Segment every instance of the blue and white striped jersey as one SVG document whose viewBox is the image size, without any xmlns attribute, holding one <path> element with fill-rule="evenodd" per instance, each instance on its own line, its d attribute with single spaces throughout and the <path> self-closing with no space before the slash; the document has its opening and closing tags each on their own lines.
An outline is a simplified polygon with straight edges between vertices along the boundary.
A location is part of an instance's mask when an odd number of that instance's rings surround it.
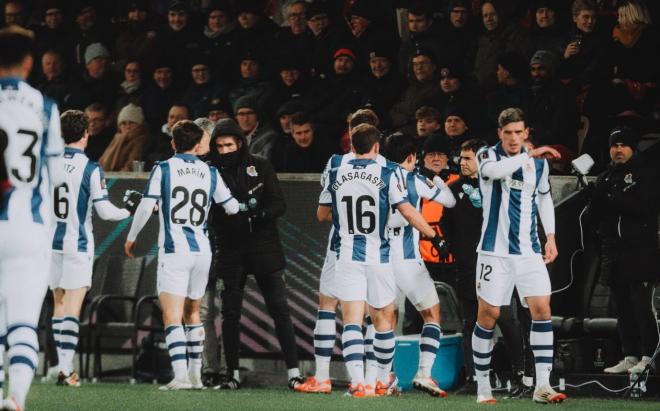
<svg viewBox="0 0 660 411">
<path fill-rule="evenodd" d="M 159 244 L 161 253 L 171 254 L 175 253 L 188 254 L 211 254 L 209 239 L 206 233 L 208 213 L 212 199 L 219 204 L 224 204 L 232 200 L 236 202 L 215 167 L 209 166 L 193 154 L 176 154 L 171 158 L 155 165 L 151 172 L 147 186 L 144 192 L 144 198 L 160 201 L 159 216 L 160 225 L 159 232 Z M 133 226 L 129 235 L 129 240 L 133 241 Z"/>
<path fill-rule="evenodd" d="M 338 234 L 332 236 L 332 250 L 336 250 L 338 260 L 355 262 L 369 265 L 390 263 L 390 250 L 387 226 L 390 208 L 406 201 L 405 193 L 393 169 L 379 165 L 376 161 L 368 159 L 355 159 L 342 166 L 330 170 L 325 186 L 320 196 L 319 204 L 332 207 L 334 232 Z"/>
<path fill-rule="evenodd" d="M 103 171 L 99 164 L 89 160 L 82 150 L 69 147 L 65 147 L 63 164 L 66 183 L 53 189 L 53 208 L 54 222 L 52 242 L 52 251 L 57 252 L 78 252 L 90 254 L 94 254 L 94 241 L 92 231 L 92 205 L 94 205 L 100 217 L 106 220 L 119 220 L 129 217 L 130 213 L 126 210 L 114 207 L 109 201 Z"/>
<path fill-rule="evenodd" d="M 498 256 L 528 255 L 542 254 L 537 228 L 538 206 L 538 195 L 550 195 L 549 168 L 546 160 L 530 158 L 525 150 L 516 156 L 508 156 L 499 142 L 494 146 L 480 150 L 477 156 L 479 167 L 479 180 L 483 203 L 483 222 L 481 239 L 477 249 L 479 253 Z"/>
<path fill-rule="evenodd" d="M 8 145 L 4 155 L 11 188 L 0 206 L 0 220 L 18 224 L 39 224 L 49 228 L 51 203 L 49 174 L 47 168 L 51 157 L 60 157 L 65 146 L 61 136 L 58 108 L 55 103 L 17 77 L 0 78 L 0 131 L 7 139 Z"/>
<path fill-rule="evenodd" d="M 419 248 L 420 233 L 409 224 L 403 217 L 397 209 L 392 209 L 391 222 L 388 224 L 391 250 L 391 258 L 393 262 L 422 259 Z M 440 180 L 442 186 L 438 186 L 433 182 L 427 178 L 415 172 L 410 172 L 401 168 L 404 179 L 404 188 L 407 192 L 407 200 L 418 210 L 420 210 L 422 199 L 436 202 L 450 208 L 454 206 L 456 201 L 450 189 Z"/>
<path fill-rule="evenodd" d="M 320 182 L 322 188 L 325 186 L 330 170 L 346 164 L 350 161 L 355 159 L 355 152 L 350 152 L 345 154 L 335 154 L 331 156 L 326 165 L 322 174 Z M 395 174 L 402 183 L 403 179 L 402 169 L 398 164 L 387 159 L 383 155 L 378 154 L 375 161 L 379 165 L 390 168 L 396 171 Z M 328 241 L 327 252 L 337 252 L 338 250 L 333 248 L 333 245 L 339 244 L 338 233 L 335 232 L 334 226 L 332 226 L 329 233 Z"/>
</svg>

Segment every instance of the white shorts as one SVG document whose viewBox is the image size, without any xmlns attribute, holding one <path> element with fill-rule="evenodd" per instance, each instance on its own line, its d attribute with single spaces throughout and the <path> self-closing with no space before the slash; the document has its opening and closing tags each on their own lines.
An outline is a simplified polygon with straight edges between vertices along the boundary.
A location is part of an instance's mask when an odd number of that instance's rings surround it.
<svg viewBox="0 0 660 411">
<path fill-rule="evenodd" d="M 403 261 L 391 263 L 394 274 L 396 285 L 410 302 L 415 306 L 418 311 L 421 311 L 439 303 L 439 298 L 433 282 L 423 262 L 411 260 L 413 261 Z"/>
<path fill-rule="evenodd" d="M 492 306 L 505 306 L 510 304 L 511 298 L 515 285 L 522 303 L 526 307 L 525 297 L 538 296 L 546 296 L 551 294 L 551 286 L 547 269 L 541 255 L 508 257 L 503 257 L 479 254 L 476 269 L 476 294 Z"/>
<path fill-rule="evenodd" d="M 353 262 L 337 261 L 335 273 L 334 285 L 338 299 L 342 301 L 365 301 L 371 306 L 375 308 L 382 308 L 393 302 L 396 297 L 396 286 L 391 264 L 366 265 Z"/>
<path fill-rule="evenodd" d="M 93 266 L 93 255 L 85 253 L 68 253 L 52 252 L 51 259 L 50 280 L 49 284 L 51 289 L 60 288 L 66 290 L 70 290 L 82 288 L 89 288 L 91 285 Z"/>
<path fill-rule="evenodd" d="M 2 221 L 0 225 L 0 313 L 5 324 L 27 323 L 33 325 L 37 324 L 40 314 L 43 301 L 48 288 L 48 279 L 51 249 L 48 239 L 50 233 L 41 225 L 30 225 L 18 224 Z"/>
<path fill-rule="evenodd" d="M 334 287 L 336 263 L 336 253 L 332 251 L 328 251 L 326 255 L 320 276 L 319 292 L 324 295 L 332 298 L 337 299 L 336 291 Z"/>
<path fill-rule="evenodd" d="M 159 295 L 164 292 L 175 295 L 187 297 L 192 300 L 198 300 L 203 297 L 207 285 L 212 258 L 212 254 L 159 254 L 158 260 L 157 277 L 157 290 Z"/>
</svg>

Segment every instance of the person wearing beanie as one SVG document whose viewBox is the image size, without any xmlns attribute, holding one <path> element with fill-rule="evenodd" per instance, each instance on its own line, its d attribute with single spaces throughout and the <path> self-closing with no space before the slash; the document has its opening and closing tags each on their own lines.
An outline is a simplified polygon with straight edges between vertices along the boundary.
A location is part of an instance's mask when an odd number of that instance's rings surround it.
<svg viewBox="0 0 660 411">
<path fill-rule="evenodd" d="M 117 119 L 117 124 L 118 130 L 113 139 L 99 160 L 99 162 L 105 171 L 132 171 L 132 161 L 141 161 L 149 139 L 147 128 L 144 124 L 144 115 L 141 107 L 130 103 L 122 108 L 119 113 Z"/>
<path fill-rule="evenodd" d="M 511 107 L 524 107 L 527 90 L 527 79 L 529 75 L 529 69 L 528 60 L 525 60 L 520 54 L 513 52 L 508 52 L 498 56 L 496 69 L 497 87 L 487 95 L 486 99 L 487 105 L 487 130 L 489 134 L 487 140 L 493 139 L 497 128 L 497 123 L 499 115 L 504 109 Z"/>
<path fill-rule="evenodd" d="M 129 59 L 140 59 L 145 62 L 155 56 L 149 54 L 150 50 L 154 45 L 156 34 L 156 27 L 153 15 L 146 0 L 130 1 L 124 16 L 126 20 L 124 24 L 121 24 L 113 44 L 118 65 L 123 65 Z"/>
<path fill-rule="evenodd" d="M 655 284 L 660 278 L 660 273 L 657 269 L 660 259 L 658 248 L 658 213 L 660 209 L 660 192 L 657 188 L 658 174 L 647 159 L 637 153 L 639 137 L 636 131 L 627 126 L 618 126 L 611 131 L 609 137 L 609 153 L 611 161 L 607 169 L 600 175 L 591 190 L 591 199 L 587 213 L 589 220 L 588 226 L 593 227 L 600 244 L 600 284 L 610 285 L 611 295 L 617 309 L 617 329 L 622 347 L 623 360 L 603 370 L 609 374 L 625 373 L 640 374 L 648 367 L 654 366 L 651 360 L 658 343 L 655 317 L 651 300 Z"/>
<path fill-rule="evenodd" d="M 264 299 L 274 322 L 277 336 L 287 368 L 288 385 L 292 390 L 303 381 L 298 368 L 298 354 L 294 331 L 287 301 L 287 289 L 284 281 L 284 269 L 286 264 L 277 226 L 277 219 L 284 214 L 286 206 L 275 170 L 267 159 L 249 153 L 248 142 L 240 125 L 232 119 L 221 119 L 213 130 L 209 158 L 211 165 L 215 166 L 233 195 L 241 205 L 241 212 L 235 215 L 227 215 L 220 205 L 211 205 L 209 232 L 216 259 L 209 280 L 212 286 L 215 279 L 221 279 L 223 284 L 221 293 L 222 307 L 222 334 L 227 370 L 226 379 L 219 386 L 223 389 L 239 389 L 241 382 L 239 371 L 240 326 L 246 275 L 253 275 Z M 236 107 L 238 114 L 247 108 L 238 103 Z"/>
<path fill-rule="evenodd" d="M 170 58 L 166 56 L 157 56 L 149 65 L 149 71 L 145 71 L 144 78 L 146 85 L 141 102 L 145 112 L 145 117 L 147 122 L 152 129 L 152 132 L 160 132 L 159 127 L 167 121 L 168 111 L 172 105 L 178 101 L 180 97 L 180 91 L 175 85 L 174 65 Z"/>
<path fill-rule="evenodd" d="M 558 55 L 563 54 L 562 44 L 563 40 L 563 36 L 561 24 L 559 23 L 562 16 L 559 14 L 562 10 L 557 1 L 551 0 L 534 0 L 530 8 L 532 19 L 531 32 L 531 42 L 533 50 L 547 50 Z"/>
<path fill-rule="evenodd" d="M 226 0 L 212 0 L 206 10 L 206 23 L 203 29 L 203 34 L 201 38 L 201 52 L 209 56 L 211 61 L 216 65 L 214 75 L 221 79 L 230 77 L 234 75 L 231 59 L 226 57 L 234 53 L 234 39 L 237 28 L 237 24 L 231 2 Z"/>
<path fill-rule="evenodd" d="M 119 81 L 115 73 L 111 71 L 111 56 L 107 49 L 101 42 L 89 44 L 84 53 L 84 59 L 85 69 L 81 76 L 75 76 L 71 79 L 70 92 L 64 99 L 64 106 L 68 108 L 83 110 L 85 107 L 94 102 L 99 102 L 108 107 L 114 106 L 117 89 L 119 85 Z"/>
<path fill-rule="evenodd" d="M 277 138 L 277 133 L 269 126 L 264 121 L 264 117 L 262 113 L 258 98 L 252 95 L 244 95 L 238 99 L 234 105 L 234 116 L 245 137 L 247 149 L 250 154 L 260 156 L 269 159 L 271 158 L 273 146 Z"/>
<path fill-rule="evenodd" d="M 213 68 L 210 59 L 206 56 L 202 54 L 193 57 L 190 61 L 190 75 L 192 82 L 184 92 L 181 101 L 191 109 L 191 117 L 195 118 L 203 116 L 204 112 L 209 100 L 219 97 L 224 94 L 223 86 L 220 81 L 216 81 Z"/>
<path fill-rule="evenodd" d="M 265 75 L 266 71 L 265 62 L 268 61 L 263 54 L 256 53 L 248 50 L 243 53 L 239 60 L 238 68 L 240 74 L 240 78 L 231 89 L 228 94 L 230 103 L 234 106 L 239 98 L 243 96 L 252 95 L 260 102 L 265 102 L 272 98 L 273 90 L 273 86 L 271 82 L 267 80 Z M 262 109 L 266 109 L 271 108 L 262 103 Z M 262 113 L 269 117 L 272 113 Z"/>
<path fill-rule="evenodd" d="M 395 63 L 395 54 L 390 45 L 380 42 L 371 47 L 369 53 L 369 74 L 363 79 L 362 90 L 362 106 L 371 105 L 381 121 L 383 129 L 390 129 L 391 121 L 389 114 L 390 109 L 398 100 L 407 86 L 403 77 L 396 68 Z"/>
<path fill-rule="evenodd" d="M 435 56 L 444 57 L 444 51 L 441 47 L 443 42 L 440 37 L 439 26 L 433 19 L 433 14 L 428 2 L 422 1 L 414 1 L 408 9 L 407 24 L 409 35 L 408 39 L 401 44 L 398 54 L 398 66 L 399 72 L 408 75 L 412 75 L 412 68 L 409 64 L 411 57 L 415 54 L 417 50 L 428 50 Z"/>
<path fill-rule="evenodd" d="M 472 138 L 471 128 L 472 124 L 468 108 L 458 105 L 450 105 L 444 113 L 444 120 L 443 129 L 444 133 L 449 139 L 449 154 L 448 152 L 450 170 L 456 174 L 460 174 L 460 155 L 462 144 Z"/>
</svg>

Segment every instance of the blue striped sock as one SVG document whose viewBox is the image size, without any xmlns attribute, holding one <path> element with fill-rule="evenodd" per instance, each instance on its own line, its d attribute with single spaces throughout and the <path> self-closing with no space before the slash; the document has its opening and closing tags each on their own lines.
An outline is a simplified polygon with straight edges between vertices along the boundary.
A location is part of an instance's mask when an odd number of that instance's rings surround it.
<svg viewBox="0 0 660 411">
<path fill-rule="evenodd" d="M 430 377 L 432 368 L 433 367 L 440 344 L 440 340 L 442 333 L 440 325 L 435 323 L 426 323 L 423 325 L 420 342 L 420 352 L 419 369 L 418 373 L 420 377 Z"/>
<path fill-rule="evenodd" d="M 36 329 L 36 325 L 21 323 L 10 324 L 7 330 L 7 336 L 9 367 L 8 377 L 10 382 L 8 396 L 13 396 L 20 407 L 24 408 L 25 400 L 36 369 L 38 365 L 38 352 L 39 348 Z"/>
<path fill-rule="evenodd" d="M 314 339 L 315 361 L 316 370 L 315 375 L 317 381 L 324 381 L 330 379 L 329 372 L 330 362 L 336 339 L 336 324 L 335 326 L 336 313 L 331 311 L 319 310 L 317 314 L 317 318 L 314 331 Z"/>
<path fill-rule="evenodd" d="M 393 360 L 395 347 L 395 339 L 393 330 L 389 330 L 381 332 L 376 331 L 374 338 L 374 351 L 378 365 L 378 381 L 384 382 L 388 382 Z"/>
<path fill-rule="evenodd" d="M 364 383 L 364 341 L 361 326 L 354 323 L 344 324 L 342 336 L 342 351 L 344 361 L 351 379 L 351 384 L 355 385 Z"/>
<path fill-rule="evenodd" d="M 553 364 L 553 333 L 551 320 L 544 320 L 540 321 L 532 320 L 530 335 L 530 344 L 534 355 L 536 376 L 536 387 L 549 385 L 549 379 Z"/>
<path fill-rule="evenodd" d="M 365 338 L 364 342 L 365 346 L 366 366 L 365 375 L 365 383 L 374 387 L 379 373 L 378 363 L 374 351 L 374 340 L 376 332 L 375 328 L 369 315 L 365 316 Z"/>
<path fill-rule="evenodd" d="M 61 369 L 59 369 L 59 365 L 61 362 L 62 353 L 61 352 L 61 326 L 63 317 L 52 317 L 51 322 L 52 323 L 53 337 L 55 342 L 58 362 L 58 368 L 61 372 Z"/>
<path fill-rule="evenodd" d="M 475 372 L 476 379 L 479 387 L 490 387 L 490 375 L 491 363 L 493 330 L 486 329 L 475 323 L 472 339 L 472 347 Z"/>
<path fill-rule="evenodd" d="M 174 378 L 178 380 L 187 380 L 187 361 L 186 357 L 187 347 L 186 337 L 184 331 L 183 326 L 179 325 L 170 325 L 165 327 L 165 337 L 172 366 L 174 373 Z"/>
<path fill-rule="evenodd" d="M 2 330 L 3 334 L 0 334 L 0 393 L 4 392 L 3 391 L 4 380 L 5 376 L 4 365 L 4 354 L 6 337 L 3 330 Z M 2 394 L 0 394 L 0 397 L 2 397 Z"/>
<path fill-rule="evenodd" d="M 202 360 L 202 354 L 204 346 L 205 332 L 203 325 L 201 324 L 195 324 L 185 325 L 185 334 L 187 342 L 188 368 L 189 375 L 192 375 L 201 378 Z"/>
<path fill-rule="evenodd" d="M 79 335 L 79 321 L 77 317 L 67 316 L 62 319 L 60 327 L 60 348 L 61 354 L 58 365 L 59 370 L 68 376 L 73 370 L 73 362 L 78 343 Z"/>
</svg>

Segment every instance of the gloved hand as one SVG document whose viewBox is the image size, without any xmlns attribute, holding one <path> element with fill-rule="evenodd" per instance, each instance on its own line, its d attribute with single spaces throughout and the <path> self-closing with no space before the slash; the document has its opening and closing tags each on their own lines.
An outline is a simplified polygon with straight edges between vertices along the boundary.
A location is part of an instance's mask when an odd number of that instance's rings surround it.
<svg viewBox="0 0 660 411">
<path fill-rule="evenodd" d="M 142 194 L 137 191 L 129 189 L 125 191 L 123 199 L 124 207 L 129 211 L 131 215 L 135 215 L 134 214 L 142 198 Z"/>
<path fill-rule="evenodd" d="M 448 244 L 442 236 L 436 232 L 435 236 L 430 240 L 433 246 L 438 252 L 438 254 L 441 260 L 445 260 L 449 258 L 450 255 L 449 246 Z"/>
<path fill-rule="evenodd" d="M 482 208 L 482 202 L 480 190 L 476 188 L 469 184 L 463 184 L 461 188 L 466 195 L 468 195 L 468 198 L 472 204 L 476 208 Z"/>
</svg>

